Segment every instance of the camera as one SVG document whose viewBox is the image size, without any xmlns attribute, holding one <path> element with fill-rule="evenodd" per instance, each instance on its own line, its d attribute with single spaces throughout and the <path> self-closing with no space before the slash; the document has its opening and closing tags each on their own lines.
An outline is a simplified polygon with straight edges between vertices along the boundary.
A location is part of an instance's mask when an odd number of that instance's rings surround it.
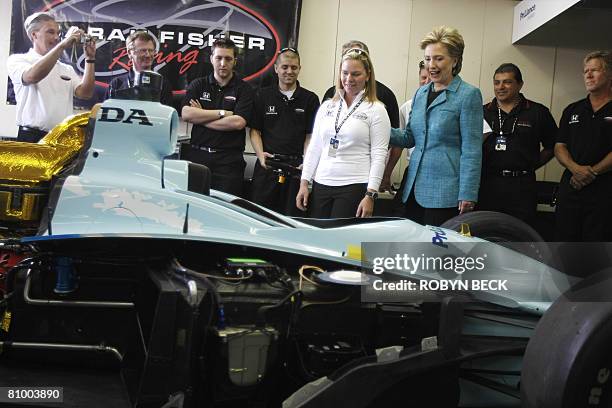
<svg viewBox="0 0 612 408">
<path fill-rule="evenodd" d="M 80 38 L 80 43 L 84 45 L 84 44 L 88 43 L 88 42 L 93 40 L 93 37 L 89 35 L 82 35 Z"/>
</svg>

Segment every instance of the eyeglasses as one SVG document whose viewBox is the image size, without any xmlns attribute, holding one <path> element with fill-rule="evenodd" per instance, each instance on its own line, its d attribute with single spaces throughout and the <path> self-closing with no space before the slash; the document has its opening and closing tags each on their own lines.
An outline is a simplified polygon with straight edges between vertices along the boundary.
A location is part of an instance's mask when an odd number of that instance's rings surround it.
<svg viewBox="0 0 612 408">
<path fill-rule="evenodd" d="M 368 53 L 364 50 L 360 48 L 352 48 L 347 50 L 341 55 L 346 55 L 350 53 L 355 53 L 355 54 L 368 56 Z"/>
<path fill-rule="evenodd" d="M 284 47 L 278 51 L 278 55 L 280 55 L 284 53 L 289 51 L 294 53 L 298 55 L 299 57 L 299 53 L 296 48 L 290 47 Z"/>
<path fill-rule="evenodd" d="M 141 55 L 149 54 L 154 55 L 156 51 L 155 49 L 147 48 L 141 48 L 137 49 L 133 49 L 133 50 L 136 54 Z"/>
</svg>

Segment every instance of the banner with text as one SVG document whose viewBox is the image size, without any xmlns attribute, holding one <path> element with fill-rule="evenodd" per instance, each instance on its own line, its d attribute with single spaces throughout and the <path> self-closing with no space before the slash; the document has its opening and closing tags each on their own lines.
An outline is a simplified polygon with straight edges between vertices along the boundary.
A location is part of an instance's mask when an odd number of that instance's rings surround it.
<svg viewBox="0 0 612 408">
<path fill-rule="evenodd" d="M 10 53 L 26 52 L 32 46 L 22 26 L 26 17 L 34 12 L 45 11 L 54 15 L 64 33 L 73 25 L 80 27 L 96 40 L 96 93 L 98 101 L 113 77 L 126 73 L 130 67 L 125 46 L 125 39 L 133 30 L 147 30 L 156 38 L 158 50 L 154 59 L 153 68 L 169 80 L 175 93 L 182 93 L 190 80 L 213 72 L 210 62 L 210 46 L 216 37 L 229 36 L 239 48 L 236 72 L 255 87 L 270 85 L 273 80 L 273 65 L 276 54 L 281 47 L 297 45 L 301 0 L 183 0 L 179 1 L 149 0 L 13 0 Z M 71 63 L 79 75 L 84 72 L 85 59 L 81 47 L 76 47 L 76 54 L 67 52 L 62 60 Z M 14 103 L 12 87 L 9 80 L 8 103 Z"/>
</svg>

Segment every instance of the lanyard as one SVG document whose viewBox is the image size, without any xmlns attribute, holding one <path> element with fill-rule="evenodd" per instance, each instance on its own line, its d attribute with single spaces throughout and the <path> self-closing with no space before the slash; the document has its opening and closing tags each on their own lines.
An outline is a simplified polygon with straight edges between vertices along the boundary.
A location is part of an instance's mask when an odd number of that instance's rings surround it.
<svg viewBox="0 0 612 408">
<path fill-rule="evenodd" d="M 505 122 L 509 115 L 502 122 L 501 110 L 498 106 L 498 110 L 499 130 L 499 135 L 502 136 L 504 135 L 502 128 Z M 512 127 L 512 129 L 509 135 L 513 135 L 517 121 L 518 121 L 518 115 L 517 115 L 514 120 Z"/>
<path fill-rule="evenodd" d="M 365 95 L 363 95 L 361 99 L 359 101 L 348 114 L 344 118 L 339 125 L 339 121 L 342 105 L 342 101 L 339 101 L 339 106 L 335 122 L 335 129 L 336 135 L 335 133 L 334 139 L 337 139 L 339 133 L 341 128 L 348 118 L 353 114 L 363 101 L 365 99 Z"/>
<path fill-rule="evenodd" d="M 136 71 L 130 70 L 128 73 L 127 81 L 128 83 L 128 88 L 131 88 L 136 86 Z M 133 73 L 133 78 L 132 76 Z"/>
</svg>

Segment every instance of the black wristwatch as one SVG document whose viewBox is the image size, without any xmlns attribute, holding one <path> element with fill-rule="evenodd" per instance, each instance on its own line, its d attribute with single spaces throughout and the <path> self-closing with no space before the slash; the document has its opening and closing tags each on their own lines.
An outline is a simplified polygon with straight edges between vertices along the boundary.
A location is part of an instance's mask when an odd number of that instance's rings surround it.
<svg viewBox="0 0 612 408">
<path fill-rule="evenodd" d="M 376 200 L 378 197 L 378 192 L 374 191 L 366 191 L 365 196 L 368 197 L 373 198 L 371 199 Z"/>
</svg>

